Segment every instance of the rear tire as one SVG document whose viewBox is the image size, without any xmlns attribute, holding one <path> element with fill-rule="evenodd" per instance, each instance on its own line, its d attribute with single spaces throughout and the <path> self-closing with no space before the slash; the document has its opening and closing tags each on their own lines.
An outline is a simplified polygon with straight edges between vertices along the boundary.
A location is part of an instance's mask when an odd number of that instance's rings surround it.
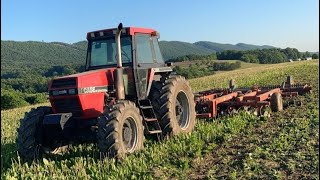
<svg viewBox="0 0 320 180">
<path fill-rule="evenodd" d="M 283 109 L 283 101 L 282 97 L 280 93 L 273 93 L 271 97 L 271 110 L 274 112 L 282 111 Z"/>
<path fill-rule="evenodd" d="M 143 148 L 144 138 L 144 128 L 142 122 L 142 118 L 139 110 L 133 102 L 127 101 L 121 101 L 114 105 L 109 113 L 107 108 L 102 115 L 98 119 L 98 130 L 97 137 L 98 145 L 102 158 L 107 157 L 122 157 L 128 153 L 132 153 Z"/>
<path fill-rule="evenodd" d="M 184 77 L 180 76 L 173 76 L 167 79 L 166 79 L 164 83 L 158 82 L 154 82 L 149 97 L 150 98 L 161 127 L 164 136 L 171 135 L 176 135 L 180 133 L 188 133 L 193 131 L 196 122 L 195 119 L 195 109 L 194 96 L 192 92 L 191 88 L 189 84 Z"/>
</svg>

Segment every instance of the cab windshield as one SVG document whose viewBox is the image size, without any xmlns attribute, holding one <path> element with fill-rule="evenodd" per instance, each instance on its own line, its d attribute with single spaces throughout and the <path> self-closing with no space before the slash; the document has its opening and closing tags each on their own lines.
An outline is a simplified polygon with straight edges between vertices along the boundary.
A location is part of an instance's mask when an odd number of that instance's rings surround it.
<svg viewBox="0 0 320 180">
<path fill-rule="evenodd" d="M 109 38 L 100 40 L 96 40 L 89 42 L 89 51 L 87 57 L 87 69 L 94 69 L 99 67 L 100 66 L 116 66 L 117 64 L 117 50 L 116 46 L 115 37 L 111 37 Z M 125 64 L 123 65 L 132 63 L 132 43 L 131 36 L 123 36 L 122 35 L 121 40 L 122 63 Z"/>
</svg>

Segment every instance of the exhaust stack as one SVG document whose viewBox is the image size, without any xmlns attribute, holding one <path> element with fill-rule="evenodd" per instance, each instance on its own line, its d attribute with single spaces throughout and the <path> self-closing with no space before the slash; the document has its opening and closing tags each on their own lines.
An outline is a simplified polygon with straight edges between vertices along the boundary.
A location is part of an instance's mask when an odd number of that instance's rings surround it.
<svg viewBox="0 0 320 180">
<path fill-rule="evenodd" d="M 117 97 L 118 100 L 122 100 L 125 99 L 125 93 L 124 89 L 123 74 L 122 64 L 121 51 L 121 39 L 120 37 L 123 26 L 121 22 L 118 26 L 118 28 L 115 37 L 117 48 L 117 68 L 115 74 L 116 87 Z"/>
</svg>

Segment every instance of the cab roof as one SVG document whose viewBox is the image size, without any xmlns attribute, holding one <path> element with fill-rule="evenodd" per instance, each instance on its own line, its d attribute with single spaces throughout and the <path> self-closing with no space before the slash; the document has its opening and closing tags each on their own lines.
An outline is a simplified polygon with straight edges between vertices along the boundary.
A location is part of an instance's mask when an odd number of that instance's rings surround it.
<svg viewBox="0 0 320 180">
<path fill-rule="evenodd" d="M 136 33 L 142 33 L 146 34 L 157 35 L 157 31 L 156 31 L 153 29 L 148 28 L 134 27 L 125 27 L 123 28 L 122 29 L 122 33 L 128 34 L 130 35 L 134 35 Z M 111 29 L 105 29 L 89 32 L 87 34 L 87 39 L 91 39 L 93 37 L 99 36 L 103 36 L 109 34 L 116 34 L 113 32 L 117 30 L 117 28 L 113 28 Z"/>
</svg>

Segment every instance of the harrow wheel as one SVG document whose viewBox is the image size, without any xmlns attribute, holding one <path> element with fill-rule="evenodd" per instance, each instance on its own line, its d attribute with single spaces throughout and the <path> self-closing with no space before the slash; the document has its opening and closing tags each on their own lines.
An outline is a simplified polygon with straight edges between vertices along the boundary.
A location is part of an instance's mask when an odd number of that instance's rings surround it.
<svg viewBox="0 0 320 180">
<path fill-rule="evenodd" d="M 271 105 L 271 110 L 274 112 L 282 111 L 283 109 L 283 101 L 282 97 L 280 93 L 273 93 L 271 96 L 271 102 L 270 107 Z"/>
<path fill-rule="evenodd" d="M 157 117 L 159 121 L 164 136 L 171 135 L 175 135 L 181 133 L 186 133 L 191 132 L 194 128 L 196 122 L 195 119 L 195 109 L 194 96 L 192 92 L 191 88 L 189 84 L 184 77 L 180 76 L 171 76 L 162 83 L 158 81 L 159 82 L 154 82 L 149 95 Z"/>
<path fill-rule="evenodd" d="M 110 113 L 107 108 L 102 115 L 98 119 L 98 126 L 97 139 L 101 157 L 117 157 L 121 158 L 128 153 L 132 153 L 143 148 L 144 138 L 144 128 L 142 122 L 142 118 L 139 110 L 133 102 L 129 101 L 121 101 L 116 104 L 112 107 Z"/>
</svg>

